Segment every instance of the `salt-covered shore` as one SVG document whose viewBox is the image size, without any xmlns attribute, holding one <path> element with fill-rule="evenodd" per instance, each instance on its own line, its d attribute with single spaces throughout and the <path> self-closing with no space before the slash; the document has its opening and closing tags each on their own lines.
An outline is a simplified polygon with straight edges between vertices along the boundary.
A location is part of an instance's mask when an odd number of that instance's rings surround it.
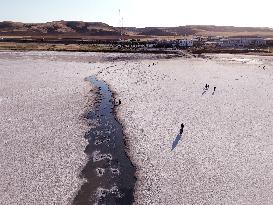
<svg viewBox="0 0 273 205">
<path fill-rule="evenodd" d="M 272 88 L 273 78 L 273 57 L 265 57 L 234 55 L 210 55 L 203 59 L 195 58 L 158 59 L 156 55 L 124 54 L 33 52 L 0 52 L 0 204 L 70 204 L 83 182 L 79 175 L 87 160 L 84 151 L 87 143 L 83 136 L 90 128 L 82 117 L 83 113 L 91 109 L 94 104 L 94 93 L 90 92 L 91 86 L 84 78 L 93 75 L 109 84 L 117 99 L 121 99 L 121 105 L 117 107 L 117 114 L 123 126 L 130 158 L 137 169 L 137 182 L 135 192 L 136 204 L 270 204 L 273 200 L 272 192 L 273 188 L 273 127 L 273 92 Z M 185 126 L 181 139 L 172 152 L 172 145 L 179 131 L 182 122 Z M 209 91 L 202 90 L 207 82 L 210 86 Z M 216 85 L 216 93 L 211 92 Z"/>
<path fill-rule="evenodd" d="M 90 92 L 90 84 L 84 81 L 85 77 L 91 74 L 96 70 L 87 62 L 77 63 L 62 59 L 62 54 L 39 52 L 18 53 L 12 52 L 0 52 L 0 155 L 0 204 L 67 204 L 71 203 L 79 188 L 82 182 L 79 175 L 87 159 L 84 150 L 87 144 L 84 138 L 85 132 L 89 129 L 82 116 L 90 102 L 86 101 L 94 99 Z"/>
<path fill-rule="evenodd" d="M 130 158 L 137 167 L 137 182 L 135 194 L 136 204 L 270 204 L 273 200 L 272 192 L 273 188 L 273 130 L 272 126 L 273 122 L 273 59 L 269 57 L 262 57 L 234 55 L 213 55 L 203 59 L 199 58 L 137 61 L 125 61 L 116 66 L 105 69 L 97 77 L 106 81 L 116 93 L 116 98 L 121 99 L 122 103 L 118 110 L 118 115 L 123 124 Z M 185 124 L 182 138 L 175 149 L 171 152 L 172 144 L 179 131 L 181 122 Z M 211 86 L 205 94 L 203 88 L 207 82 Z M 216 91 L 213 95 L 213 86 L 216 86 Z"/>
<path fill-rule="evenodd" d="M 101 72 L 106 72 L 114 63 L 127 59 L 136 60 L 144 58 L 157 58 L 157 55 L 105 53 L 42 52 L 18 52 L 0 51 L 0 197 L 0 204 L 71 204 L 84 181 L 79 176 L 87 161 L 87 156 L 84 151 L 88 143 L 84 137 L 86 132 L 90 130 L 90 122 L 86 122 L 83 114 L 93 109 L 95 96 L 94 87 L 83 79 Z"/>
</svg>

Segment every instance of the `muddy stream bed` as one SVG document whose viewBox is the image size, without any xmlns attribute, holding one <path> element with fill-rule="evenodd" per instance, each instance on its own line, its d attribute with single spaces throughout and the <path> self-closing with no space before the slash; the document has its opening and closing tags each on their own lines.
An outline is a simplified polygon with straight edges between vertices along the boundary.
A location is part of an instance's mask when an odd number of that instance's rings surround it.
<svg viewBox="0 0 273 205">
<path fill-rule="evenodd" d="M 89 120 L 96 123 L 96 126 L 86 133 L 85 137 L 89 143 L 84 152 L 88 155 L 88 161 L 81 173 L 81 177 L 85 179 L 86 181 L 81 187 L 74 200 L 74 204 L 78 205 L 95 204 L 132 204 L 134 200 L 133 196 L 134 190 L 134 186 L 136 181 L 135 174 L 135 169 L 128 157 L 125 151 L 125 149 L 123 129 L 116 116 L 115 107 L 118 106 L 109 87 L 105 82 L 98 80 L 94 75 L 86 79 L 96 87 L 96 96 L 95 109 L 87 113 L 85 117 Z"/>
</svg>

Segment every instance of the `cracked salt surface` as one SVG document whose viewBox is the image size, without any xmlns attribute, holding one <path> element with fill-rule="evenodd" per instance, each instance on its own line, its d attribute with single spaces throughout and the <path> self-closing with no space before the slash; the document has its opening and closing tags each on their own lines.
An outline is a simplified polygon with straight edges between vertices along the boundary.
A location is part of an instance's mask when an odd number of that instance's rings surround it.
<svg viewBox="0 0 273 205">
<path fill-rule="evenodd" d="M 71 203 L 75 194 L 83 181 L 78 176 L 87 159 L 83 151 L 87 143 L 83 137 L 85 132 L 89 129 L 80 116 L 84 113 L 86 102 L 86 95 L 90 88 L 88 83 L 84 82 L 84 78 L 97 70 L 90 69 L 90 65 L 85 63 L 65 62 L 57 60 L 53 62 L 46 58 L 42 59 L 34 59 L 28 55 L 32 52 L 20 52 L 20 54 L 11 52 L 0 52 L 0 95 L 2 100 L 0 104 L 0 204 L 67 204 Z M 54 57 L 58 60 L 58 54 Z M 89 96 L 90 100 L 93 96 Z"/>
<path fill-rule="evenodd" d="M 84 153 L 87 143 L 83 136 L 91 128 L 99 125 L 99 121 L 87 119 L 83 120 L 82 115 L 87 108 L 84 106 L 88 105 L 88 110 L 92 109 L 96 94 L 88 91 L 94 87 L 88 83 L 84 82 L 84 78 L 97 73 L 106 67 L 113 66 L 109 61 L 118 61 L 126 59 L 138 59 L 148 58 L 156 59 L 158 55 L 125 54 L 79 53 L 69 52 L 20 52 L 0 51 L 0 95 L 2 100 L 0 104 L 0 193 L 0 204 L 71 204 L 80 187 L 86 180 L 78 177 L 88 159 Z M 109 173 L 114 177 L 123 177 L 125 182 L 129 176 L 123 174 L 127 166 L 120 166 L 119 161 L 113 160 L 110 168 L 104 172 L 100 169 L 101 178 Z M 97 139 L 97 141 L 111 145 L 107 138 Z M 120 196 L 127 191 L 127 189 L 119 188 Z M 108 186 L 106 190 L 111 190 L 113 186 Z M 97 170 L 91 173 L 97 176 Z M 101 152 L 102 155 L 109 152 Z M 123 200 L 132 200 L 127 198 Z"/>
<path fill-rule="evenodd" d="M 79 116 L 83 109 L 89 88 L 83 86 L 83 78 L 97 72 L 101 71 L 98 77 L 106 81 L 122 100 L 122 105 L 117 108 L 118 118 L 122 120 L 130 156 L 137 168 L 137 180 L 135 198 L 137 204 L 270 204 L 273 200 L 273 196 L 270 190 L 273 190 L 272 173 L 273 168 L 272 129 L 272 104 L 273 61 L 271 57 L 247 56 L 248 63 L 230 60 L 235 56 L 222 57 L 218 55 L 211 60 L 191 59 L 153 60 L 133 60 L 121 62 L 90 64 L 88 54 L 82 55 L 78 58 L 77 54 L 55 53 L 35 52 L 29 56 L 29 52 L 0 52 L 0 93 L 4 99 L 0 104 L 0 162 L 0 204 L 70 204 L 83 181 L 77 177 L 87 159 L 83 152 L 86 142 L 82 137 L 89 127 L 79 123 Z M 187 123 L 182 140 L 171 153 L 171 144 L 178 132 L 181 122 Z M 207 83 L 217 85 L 216 95 L 211 95 L 211 89 L 202 97 L 202 88 Z M 113 184 L 108 187 L 101 187 L 107 193 L 117 194 Z M 114 176 L 113 169 L 118 169 L 118 163 L 114 163 L 102 176 L 110 172 Z M 117 60 L 120 56 L 115 54 L 109 57 Z M 99 123 L 86 121 L 94 127 Z M 259 65 L 266 66 L 266 70 L 260 69 Z M 107 58 L 98 56 L 100 62 Z M 91 60 L 95 56 L 100 54 L 92 54 Z M 89 98 L 95 98 L 91 92 Z M 118 189 L 121 197 L 123 191 Z M 152 67 L 154 61 L 159 62 Z M 94 176 L 98 174 L 95 169 Z M 77 59 L 77 64 L 72 60 Z"/>
<path fill-rule="evenodd" d="M 155 61 L 128 61 L 120 63 L 101 72 L 98 77 L 110 84 L 112 89 L 116 91 L 118 99 L 122 99 L 122 106 L 117 108 L 118 117 L 122 120 L 130 157 L 137 169 L 137 179 L 135 194 L 135 204 L 271 204 L 273 197 L 272 193 L 273 187 L 273 152 L 272 148 L 273 140 L 273 89 L 273 57 L 245 56 L 225 55 L 223 61 L 220 54 L 210 60 L 206 59 L 183 59 L 157 60 L 158 65 L 148 67 Z M 182 140 L 171 152 L 171 147 L 174 137 L 178 134 L 181 122 L 186 124 Z M 206 83 L 211 84 L 206 94 L 202 95 L 202 89 Z M 249 64 L 234 60 L 235 58 L 246 59 Z M 259 68 L 261 64 L 266 66 L 266 70 Z M 218 87 L 212 96 L 214 86 Z"/>
</svg>

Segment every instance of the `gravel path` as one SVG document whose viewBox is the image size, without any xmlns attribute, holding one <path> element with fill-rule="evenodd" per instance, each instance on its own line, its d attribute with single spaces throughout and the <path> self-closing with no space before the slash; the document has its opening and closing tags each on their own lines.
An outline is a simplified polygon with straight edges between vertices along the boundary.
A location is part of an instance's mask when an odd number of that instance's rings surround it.
<svg viewBox="0 0 273 205">
<path fill-rule="evenodd" d="M 109 83 L 122 101 L 122 105 L 118 109 L 119 117 L 123 122 L 131 159 L 137 167 L 136 204 L 271 204 L 273 200 L 273 137 L 273 92 L 272 88 L 273 74 L 272 58 L 226 55 L 228 56 L 208 56 L 212 59 L 173 59 L 169 60 L 125 62 L 105 70 L 98 77 Z M 181 122 L 185 124 L 184 132 L 175 149 L 171 152 L 172 144 L 179 132 Z M 203 88 L 207 82 L 210 86 L 209 90 L 204 93 Z M 216 85 L 216 92 L 211 91 Z"/>
</svg>

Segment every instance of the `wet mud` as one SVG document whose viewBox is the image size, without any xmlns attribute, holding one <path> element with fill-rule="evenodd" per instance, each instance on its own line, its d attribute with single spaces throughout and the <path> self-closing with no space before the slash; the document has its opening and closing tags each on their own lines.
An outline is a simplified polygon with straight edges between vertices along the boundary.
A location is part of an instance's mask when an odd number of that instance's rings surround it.
<svg viewBox="0 0 273 205">
<path fill-rule="evenodd" d="M 97 80 L 95 76 L 91 76 L 86 79 L 96 87 L 96 93 L 97 95 L 95 105 L 95 110 L 88 112 L 85 117 L 97 125 L 89 131 L 85 136 L 89 143 L 85 151 L 89 158 L 87 163 L 81 173 L 81 177 L 86 180 L 75 197 L 73 204 L 77 205 L 98 204 L 122 204 L 127 205 L 132 204 L 134 200 L 133 196 L 136 179 L 135 176 L 135 169 L 125 151 L 124 136 L 122 126 L 117 119 L 115 113 L 115 107 L 117 106 L 113 97 L 113 94 L 105 82 Z"/>
</svg>

